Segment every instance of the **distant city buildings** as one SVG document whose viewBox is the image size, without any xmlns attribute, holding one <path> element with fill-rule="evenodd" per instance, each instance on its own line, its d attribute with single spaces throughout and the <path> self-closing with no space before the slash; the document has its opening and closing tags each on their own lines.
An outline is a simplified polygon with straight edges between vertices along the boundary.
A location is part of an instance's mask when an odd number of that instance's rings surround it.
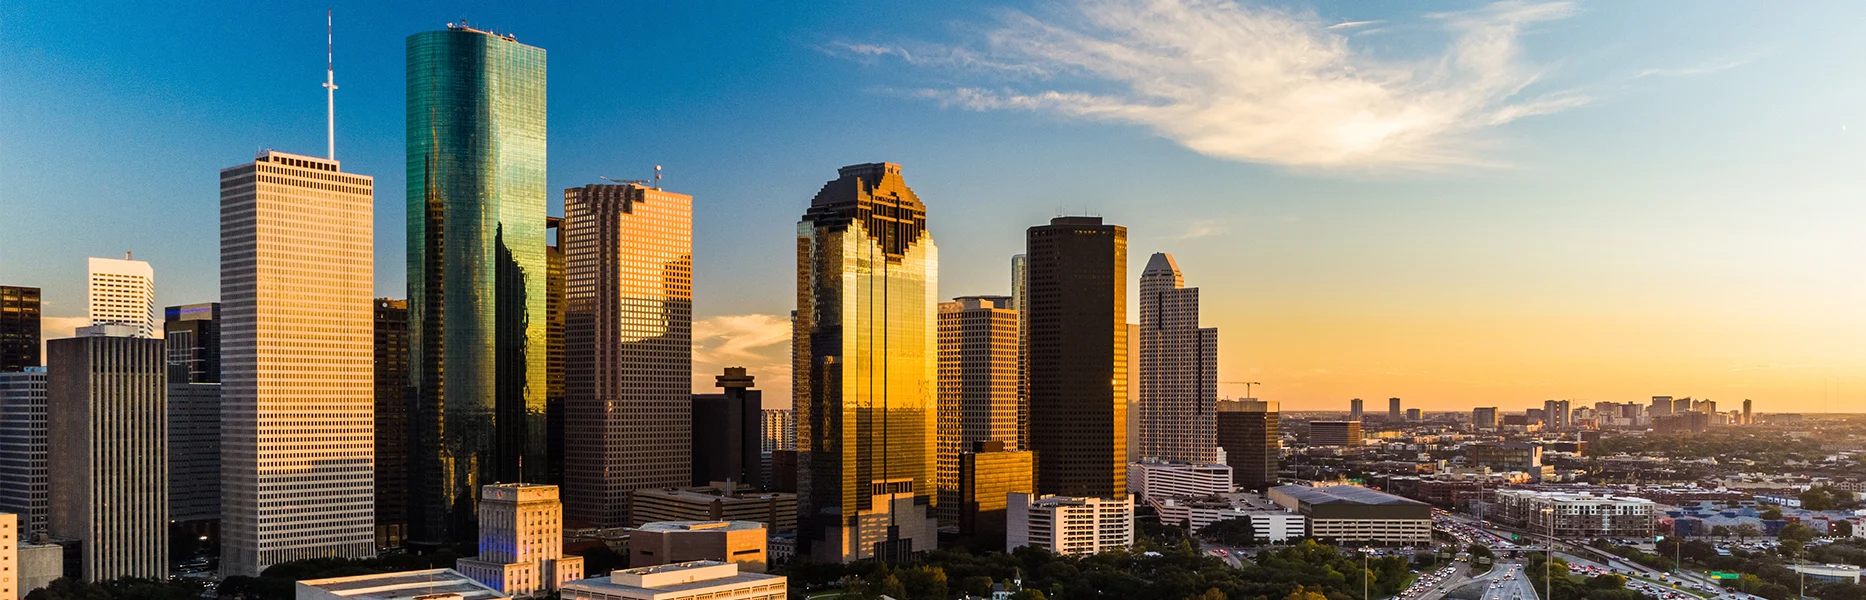
<svg viewBox="0 0 1866 600">
<path fill-rule="evenodd" d="M 1154 253 L 1140 276 L 1139 338 L 1128 343 L 1139 343 L 1139 364 L 1128 367 L 1138 384 L 1140 436 L 1128 443 L 1138 443 L 1140 459 L 1202 463 L 1216 462 L 1216 417 L 1218 358 L 1218 329 L 1200 327 L 1199 288 L 1185 288 L 1184 278 L 1171 254 Z"/>
<path fill-rule="evenodd" d="M 1171 463 L 1160 462 L 1139 462 L 1128 465 L 1128 489 L 1140 495 L 1143 501 L 1172 497 L 1205 497 L 1228 493 L 1233 490 L 1233 468 L 1222 464 Z"/>
<path fill-rule="evenodd" d="M 542 596 L 559 589 L 564 583 L 582 578 L 584 574 L 584 557 L 563 555 L 563 509 L 556 486 L 516 483 L 484 486 L 479 507 L 479 556 L 457 559 L 456 570 L 487 586 L 514 597 Z"/>
<path fill-rule="evenodd" d="M 942 526 L 957 526 L 963 509 L 960 488 L 961 454 L 977 443 L 995 441 L 1015 451 L 1019 437 L 1019 401 L 1018 338 L 1020 315 L 1010 308 L 1012 298 L 1003 296 L 969 296 L 938 304 L 939 372 L 938 440 L 937 475 L 939 490 L 939 515 Z"/>
<path fill-rule="evenodd" d="M 1128 459 L 1127 411 L 1129 338 L 1126 323 L 1126 228 L 1103 223 L 1101 217 L 1057 217 L 1049 223 L 1027 229 L 1028 363 L 1029 382 L 1030 448 L 1036 455 L 1036 494 L 1121 500 L 1126 497 L 1125 469 Z M 1020 509 L 1012 502 L 1013 515 Z"/>
<path fill-rule="evenodd" d="M 1475 428 L 1482 430 L 1495 429 L 1498 425 L 1498 407 L 1478 407 L 1473 409 L 1472 423 Z"/>
<path fill-rule="evenodd" d="M 1027 546 L 1063 555 L 1091 554 L 1132 545 L 1134 532 L 1134 498 L 1109 499 L 1090 497 L 1036 496 L 1029 494 L 1015 493 L 1008 497 L 1006 552 Z"/>
<path fill-rule="evenodd" d="M 1572 427 L 1571 416 L 1572 412 L 1571 401 L 1567 400 L 1545 400 L 1543 410 L 1545 427 L 1560 429 L 1566 429 Z"/>
<path fill-rule="evenodd" d="M 372 292 L 374 285 L 373 178 L 343 171 L 338 161 L 265 150 L 251 162 L 221 170 L 221 406 L 222 574 L 256 576 L 271 564 L 316 557 L 360 558 L 374 556 L 374 408 Z"/>
<path fill-rule="evenodd" d="M 1277 481 L 1281 446 L 1278 402 L 1243 399 L 1217 402 L 1216 439 L 1232 472 L 1234 485 L 1240 488 L 1255 490 L 1266 489 Z"/>
<path fill-rule="evenodd" d="M 547 310 L 546 51 L 505 36 L 451 23 L 445 30 L 416 33 L 406 38 L 407 280 L 410 329 L 413 437 L 410 441 L 410 540 L 428 545 L 472 541 L 481 486 L 497 482 L 541 481 L 547 469 Z M 670 398 L 665 410 L 676 413 L 685 406 Z M 625 506 L 625 498 L 613 497 L 616 507 Z"/>
<path fill-rule="evenodd" d="M 91 325 L 118 324 L 133 327 L 135 337 L 155 338 L 160 330 L 155 314 L 153 271 L 148 262 L 131 260 L 127 252 L 125 259 L 88 258 L 89 276 L 88 310 Z"/>
<path fill-rule="evenodd" d="M 1389 398 L 1389 407 L 1387 417 L 1387 421 L 1391 423 L 1396 423 L 1402 421 L 1403 417 L 1401 399 L 1396 397 L 1394 398 Z"/>
<path fill-rule="evenodd" d="M 634 183 L 589 185 L 565 190 L 566 324 L 565 504 L 568 518 L 600 527 L 619 527 L 629 522 L 629 496 L 632 491 L 693 484 L 695 407 L 718 404 L 692 396 L 692 197 Z M 743 437 L 754 425 L 743 412 L 762 409 L 746 402 L 746 381 L 735 401 L 741 413 L 736 425 L 720 422 L 720 434 L 741 442 L 736 448 L 710 448 L 700 452 L 710 460 L 717 451 L 719 474 L 734 479 L 745 473 Z"/>
<path fill-rule="evenodd" d="M 764 523 L 772 532 L 788 532 L 797 530 L 797 494 L 763 491 L 741 485 L 729 488 L 720 482 L 709 486 L 664 488 L 635 490 L 631 496 L 631 527 L 639 527 L 647 523 L 669 521 L 751 521 Z"/>
<path fill-rule="evenodd" d="M 78 542 L 79 570 L 75 575 L 92 582 L 127 577 L 165 578 L 168 574 L 168 470 L 164 342 L 144 335 L 146 324 L 110 324 L 79 329 L 79 337 L 51 340 L 47 348 L 47 471 L 58 475 L 49 478 L 48 531 L 52 536 Z"/>
<path fill-rule="evenodd" d="M 1358 447 L 1362 445 L 1363 439 L 1362 424 L 1358 421 L 1311 421 L 1309 425 L 1309 447 Z"/>
<path fill-rule="evenodd" d="M 793 391 L 797 422 L 799 509 L 798 554 L 821 562 L 900 561 L 935 547 L 936 457 L 938 374 L 937 320 L 938 251 L 926 226 L 926 207 L 902 179 L 900 166 L 890 163 L 869 163 L 839 168 L 837 179 L 824 184 L 797 227 L 797 306 L 793 334 Z"/>
<path fill-rule="evenodd" d="M 1358 422 L 1363 420 L 1364 406 L 1364 401 L 1359 398 L 1354 398 L 1350 400 L 1350 407 L 1348 420 Z"/>
<path fill-rule="evenodd" d="M 0 286 L 0 373 L 21 371 L 29 367 L 41 366 L 41 289 L 34 287 L 10 286 Z"/>
</svg>

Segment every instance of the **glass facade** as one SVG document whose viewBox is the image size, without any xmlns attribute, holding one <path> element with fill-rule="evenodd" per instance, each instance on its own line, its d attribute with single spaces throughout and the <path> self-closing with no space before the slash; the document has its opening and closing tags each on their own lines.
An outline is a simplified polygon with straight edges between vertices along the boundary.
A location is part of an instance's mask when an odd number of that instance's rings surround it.
<svg viewBox="0 0 1866 600">
<path fill-rule="evenodd" d="M 933 523 L 928 514 L 934 500 L 938 352 L 936 331 L 937 249 L 926 227 L 926 209 L 901 178 L 899 164 L 877 163 L 842 167 L 839 178 L 824 185 L 798 226 L 798 307 L 794 325 L 794 397 L 799 445 L 799 552 L 823 561 L 842 562 L 872 558 L 896 560 L 933 547 Z"/>
<path fill-rule="evenodd" d="M 1122 498 L 1126 496 L 1129 328 L 1126 322 L 1126 229 L 1093 217 L 1057 217 L 1048 225 L 1032 227 L 1027 231 L 1026 323 L 1030 450 L 1035 453 L 1036 493 L 1071 497 Z"/>
<path fill-rule="evenodd" d="M 411 540 L 418 542 L 454 542 L 475 539 L 476 494 L 482 484 L 543 479 L 548 461 L 546 449 L 546 55 L 543 49 L 518 43 L 513 38 L 459 26 L 421 33 L 407 37 L 407 223 L 411 377 L 414 389 L 410 413 L 416 435 L 411 442 Z"/>
<path fill-rule="evenodd" d="M 37 287 L 0 286 L 0 372 L 12 372 L 41 365 L 40 354 L 41 330 L 40 323 L 41 305 L 41 292 Z"/>
</svg>

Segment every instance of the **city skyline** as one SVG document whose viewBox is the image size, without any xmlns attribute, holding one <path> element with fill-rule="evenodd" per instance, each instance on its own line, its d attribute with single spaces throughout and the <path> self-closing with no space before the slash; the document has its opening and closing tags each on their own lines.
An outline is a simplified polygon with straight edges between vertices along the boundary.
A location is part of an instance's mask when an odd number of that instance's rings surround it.
<svg viewBox="0 0 1866 600">
<path fill-rule="evenodd" d="M 1866 352 L 1849 344 L 1866 326 L 1845 308 L 1866 299 L 1866 288 L 1844 274 L 1860 248 L 1841 225 L 1860 215 L 1846 191 L 1862 150 L 1843 126 L 1863 87 L 1844 81 L 1816 91 L 1794 81 L 1837 41 L 1825 33 L 1784 38 L 1825 11 L 1779 6 L 1764 20 L 1701 14 L 1638 42 L 1584 54 L 1548 50 L 1615 35 L 1663 8 L 1534 4 L 1537 14 L 1504 13 L 1501 4 L 1443 7 L 1461 18 L 1392 7 L 1300 7 L 1287 13 L 1244 3 L 1248 18 L 1287 23 L 1344 49 L 1343 64 L 1403 65 L 1405 57 L 1456 55 L 1466 21 L 1502 28 L 1506 74 L 1549 73 L 1527 100 L 1580 89 L 1569 105 L 1482 99 L 1474 117 L 1519 105 L 1548 113 L 1466 133 L 1495 145 L 1494 164 L 1442 164 L 1403 172 L 1269 158 L 1252 147 L 1216 147 L 1138 119 L 1109 126 L 1068 106 L 1005 112 L 1003 91 L 968 100 L 918 90 L 1039 90 L 1045 85 L 943 70 L 966 55 L 1026 69 L 1068 70 L 1066 59 L 989 46 L 949 29 L 1011 30 L 998 4 L 881 12 L 863 8 L 774 16 L 779 28 L 699 58 L 680 60 L 646 47 L 591 44 L 597 21 L 485 7 L 468 16 L 555 52 L 557 97 L 592 97 L 591 81 L 613 69 L 749 73 L 707 84 L 679 76 L 667 98 L 554 104 L 549 196 L 606 175 L 640 178 L 656 163 L 695 198 L 695 390 L 727 362 L 752 368 L 777 406 L 788 394 L 788 288 L 782 201 L 808 188 L 821 166 L 890 159 L 915 168 L 917 188 L 954 204 L 928 222 L 936 237 L 977 241 L 949 251 L 937 298 L 1005 293 L 1003 258 L 1018 251 L 1020 230 L 1059 213 L 1099 213 L 1135 232 L 1129 273 L 1151 252 L 1171 252 L 1200 278 L 1210 325 L 1239 333 L 1223 341 L 1220 381 L 1264 381 L 1254 395 L 1282 402 L 1286 412 L 1338 409 L 1351 397 L 1400 397 L 1429 412 L 1492 404 L 1516 411 L 1552 399 L 1634 401 L 1659 394 L 1755 402 L 1762 412 L 1839 412 L 1866 397 Z M 0 149 L 1 205 L 10 212 L 93 217 L 91 236 L 59 236 L 59 227 L 8 227 L 0 256 L 0 282 L 45 289 L 46 339 L 67 335 L 83 312 L 82 258 L 134 255 L 161 273 L 157 307 L 215 301 L 211 173 L 264 139 L 307 154 L 322 144 L 322 7 L 266 13 L 245 6 L 216 20 L 182 9 L 159 15 L 86 16 L 92 8 L 11 4 L 0 15 L 19 25 L 21 49 L 0 61 L 27 84 L 0 93 L 10 108 L 0 133 L 17 142 Z M 337 7 L 338 133 L 347 166 L 381 176 L 376 261 L 403 265 L 400 215 L 401 38 L 460 17 L 422 8 L 393 15 L 354 5 Z M 106 187 L 76 200 L 53 192 L 72 183 L 85 155 L 139 155 L 118 164 L 137 188 Z M 808 131 L 849 110 L 901 115 L 912 124 L 879 141 Z M 185 72 L 213 55 L 261 46 L 285 62 L 254 76 Z M 763 91 L 791 109 L 829 92 L 844 98 L 786 124 L 729 131 L 772 114 L 746 105 Z M 757 51 L 772 51 L 809 75 L 840 75 L 844 87 L 810 92 L 778 83 Z M 1136 33 L 1098 31 L 1065 8 L 1008 8 L 1086 40 Z M 89 103 L 71 99 L 171 76 L 175 92 Z M 165 33 L 138 57 L 80 49 L 103 34 L 148 42 L 149 30 Z M 600 146 L 611 133 L 642 128 L 647 150 L 619 152 Z M 1715 32 L 1725 44 L 1659 52 L 1687 30 Z M 401 269 L 378 269 L 376 296 L 405 297 Z M 972 157 L 926 147 L 973 148 L 956 140 L 997 128 Z M 151 133 L 126 140 L 87 132 L 139 123 Z M 1726 144 L 1700 131 L 1708 119 L 1738 123 Z M 175 149 L 149 157 L 144 138 L 169 140 Z M 224 110 L 227 124 L 177 133 Z M 251 90 L 264 110 L 227 106 Z M 55 74 L 80 74 L 64 86 L 33 85 Z M 720 31 L 745 32 L 752 24 L 732 19 Z M 709 168 L 722 161 L 744 166 L 744 174 Z M 1143 208 L 1122 198 L 1164 197 Z M 1212 20 L 1187 4 L 1191 23 Z"/>
</svg>

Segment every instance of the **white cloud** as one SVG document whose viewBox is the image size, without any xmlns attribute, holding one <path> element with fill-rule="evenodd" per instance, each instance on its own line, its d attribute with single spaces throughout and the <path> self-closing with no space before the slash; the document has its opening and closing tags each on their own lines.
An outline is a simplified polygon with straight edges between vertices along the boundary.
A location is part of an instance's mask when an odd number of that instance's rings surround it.
<svg viewBox="0 0 1866 600">
<path fill-rule="evenodd" d="M 980 111 L 1023 110 L 1085 120 L 1140 125 L 1202 154 L 1238 161 L 1304 167 L 1412 170 L 1493 163 L 1483 152 L 1485 130 L 1528 116 L 1552 113 L 1588 103 L 1591 98 L 1575 90 L 1526 94 L 1540 73 L 1520 58 L 1520 38 L 1526 25 L 1560 19 L 1574 13 L 1570 3 L 1498 2 L 1473 11 L 1427 15 L 1451 37 L 1447 48 L 1428 59 L 1388 60 L 1350 46 L 1348 37 L 1376 22 L 1323 23 L 1314 15 L 1219 0 L 1088 0 L 1063 6 L 1042 17 L 1010 10 L 974 44 L 929 52 L 900 46 L 846 45 L 865 56 L 898 56 L 919 67 L 949 67 L 973 79 L 950 88 L 920 90 L 917 95 L 954 107 Z"/>
<path fill-rule="evenodd" d="M 789 405 L 791 373 L 790 352 L 791 324 L 787 316 L 762 314 L 716 316 L 693 322 L 694 353 L 693 358 L 693 389 L 697 392 L 713 393 L 715 376 L 728 366 L 746 367 L 749 374 L 757 378 L 757 388 L 763 390 L 767 406 Z"/>
<path fill-rule="evenodd" d="M 1218 220 L 1203 219 L 1192 221 L 1185 232 L 1173 237 L 1173 239 L 1184 240 L 1196 239 L 1220 234 L 1225 232 L 1224 226 Z"/>
<path fill-rule="evenodd" d="M 1712 73 L 1742 66 L 1748 63 L 1750 59 L 1725 59 L 1691 66 L 1666 68 L 1653 68 L 1640 71 L 1634 77 L 1648 77 L 1652 76 L 1667 77 L 1685 77 Z"/>
</svg>

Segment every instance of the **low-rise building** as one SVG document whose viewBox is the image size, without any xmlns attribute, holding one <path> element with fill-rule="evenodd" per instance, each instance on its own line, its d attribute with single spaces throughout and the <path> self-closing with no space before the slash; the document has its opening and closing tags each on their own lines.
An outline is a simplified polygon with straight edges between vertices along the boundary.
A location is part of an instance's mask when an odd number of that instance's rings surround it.
<svg viewBox="0 0 1866 600">
<path fill-rule="evenodd" d="M 1306 535 L 1307 521 L 1302 515 L 1277 508 L 1268 508 L 1227 499 L 1193 499 L 1165 498 L 1148 502 L 1154 508 L 1162 524 L 1188 524 L 1192 530 L 1197 531 L 1217 522 L 1236 519 L 1250 520 L 1255 538 L 1268 543 L 1283 543 Z"/>
<path fill-rule="evenodd" d="M 295 583 L 294 600 L 499 600 L 511 597 L 452 569 L 429 569 L 301 581 Z"/>
<path fill-rule="evenodd" d="M 643 489 L 632 492 L 630 515 L 633 526 L 639 527 L 647 523 L 671 521 L 754 521 L 762 523 L 773 532 L 796 530 L 797 496 L 793 493 L 755 491 L 742 485 L 729 488 L 722 484 L 699 487 Z"/>
<path fill-rule="evenodd" d="M 1230 466 L 1219 464 L 1199 464 L 1176 462 L 1136 462 L 1128 465 L 1128 489 L 1145 499 L 1184 498 L 1200 498 L 1232 492 L 1233 487 L 1233 472 Z"/>
<path fill-rule="evenodd" d="M 583 557 L 563 555 L 563 508 L 558 499 L 558 486 L 516 483 L 483 486 L 479 507 L 479 557 L 457 559 L 456 567 L 458 571 L 487 586 L 516 597 L 542 595 L 558 589 L 562 583 L 583 578 Z"/>
<path fill-rule="evenodd" d="M 630 544 L 630 566 L 638 567 L 697 561 L 736 562 L 742 571 L 760 573 L 767 569 L 767 530 L 764 523 L 748 521 L 677 521 L 648 523 L 631 531 Z"/>
<path fill-rule="evenodd" d="M 606 577 L 580 580 L 566 584 L 562 590 L 562 600 L 784 600 L 787 595 L 787 577 L 774 575 L 741 572 L 737 563 L 710 561 L 689 562 L 616 570 Z"/>
<path fill-rule="evenodd" d="M 1793 570 L 1806 576 L 1808 579 L 1825 583 L 1846 583 L 1859 584 L 1861 580 L 1861 566 L 1846 564 L 1797 564 L 1789 566 Z"/>
<path fill-rule="evenodd" d="M 1359 486 L 1339 485 L 1321 487 L 1286 485 L 1273 488 L 1269 494 L 1270 499 L 1289 510 L 1300 513 L 1308 518 L 1309 536 L 1335 543 L 1403 544 L 1407 545 L 1426 544 L 1431 542 L 1431 508 L 1428 504 Z"/>
<path fill-rule="evenodd" d="M 1550 532 L 1552 515 L 1553 536 L 1564 538 L 1638 538 L 1653 535 L 1655 503 L 1645 498 L 1531 490 L 1499 490 L 1494 493 L 1496 510 L 1490 514 L 1492 519 L 1538 532 Z"/>
<path fill-rule="evenodd" d="M 975 547 L 994 548 L 1003 546 L 1006 534 L 1007 499 L 1011 493 L 1030 493 L 1034 491 L 1032 452 L 1006 450 L 1002 441 L 975 442 L 971 451 L 962 452 L 959 456 L 957 507 L 959 535 L 970 540 Z"/>
<path fill-rule="evenodd" d="M 1038 496 L 1016 493 L 1008 497 L 1006 551 L 1026 546 L 1041 548 L 1061 555 L 1092 554 L 1111 549 L 1130 546 L 1133 541 L 1133 496 L 1118 500 L 1086 497 Z"/>
<path fill-rule="evenodd" d="M 1314 447 L 1360 447 L 1363 441 L 1362 424 L 1360 420 L 1352 421 L 1314 421 L 1310 423 L 1309 446 Z"/>
</svg>

